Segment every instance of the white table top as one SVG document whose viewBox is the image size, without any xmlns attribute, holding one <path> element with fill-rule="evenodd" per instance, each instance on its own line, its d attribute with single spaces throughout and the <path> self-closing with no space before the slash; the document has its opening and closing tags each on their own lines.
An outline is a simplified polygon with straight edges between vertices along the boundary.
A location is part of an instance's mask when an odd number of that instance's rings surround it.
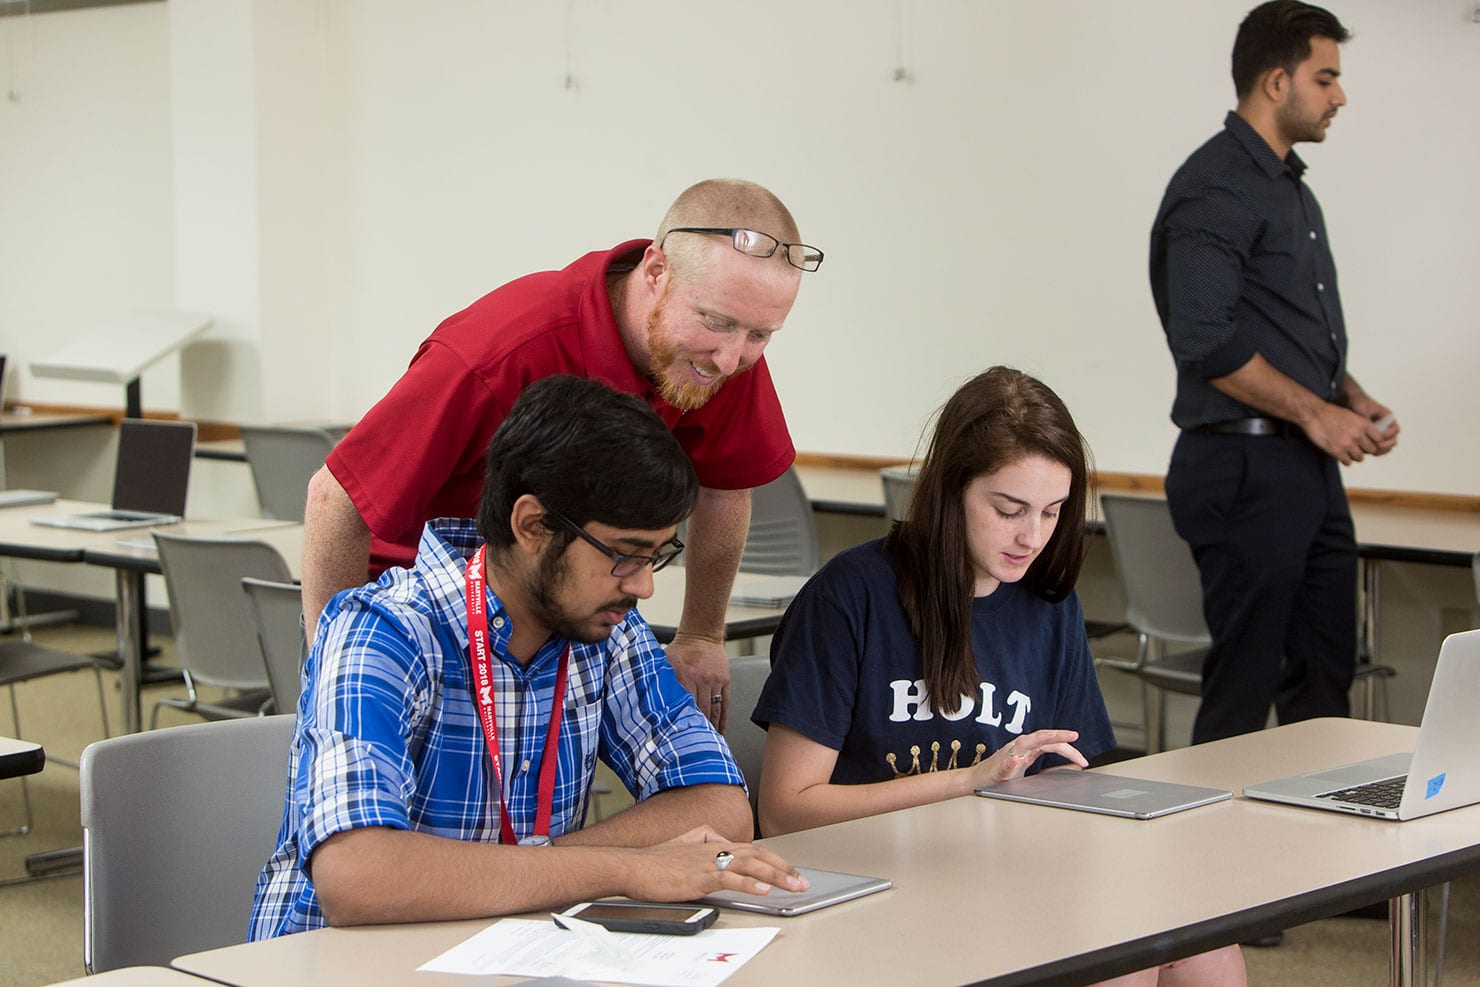
<svg viewBox="0 0 1480 987">
<path fill-rule="evenodd" d="M 45 764 L 44 752 L 39 744 L 0 735 L 0 778 L 9 778 L 36 773 Z"/>
<path fill-rule="evenodd" d="M 1480 807 L 1470 807 L 1402 824 L 1255 802 L 1242 797 L 1155 820 L 1138 821 L 968 797 L 767 840 L 767 844 L 802 865 L 891 877 L 893 890 L 790 920 L 724 911 L 718 927 L 780 925 L 781 933 L 760 955 L 725 982 L 739 986 L 783 983 L 954 984 L 973 981 L 1030 982 L 1054 971 L 1069 982 L 1094 980 L 1340 911 L 1480 868 Z M 372 928 L 328 929 L 180 957 L 175 966 L 234 985 L 370 985 L 406 983 L 415 967 L 489 924 L 477 921 Z M 1412 747 L 1415 728 L 1349 720 L 1319 720 L 1113 765 L 1111 773 L 1240 789 L 1246 783 Z M 415 974 L 415 982 L 434 985 L 466 981 L 442 975 Z"/>
<path fill-rule="evenodd" d="M 208 987 L 210 982 L 171 968 L 152 966 L 137 966 L 121 968 L 50 985 L 50 987 Z"/>
</svg>

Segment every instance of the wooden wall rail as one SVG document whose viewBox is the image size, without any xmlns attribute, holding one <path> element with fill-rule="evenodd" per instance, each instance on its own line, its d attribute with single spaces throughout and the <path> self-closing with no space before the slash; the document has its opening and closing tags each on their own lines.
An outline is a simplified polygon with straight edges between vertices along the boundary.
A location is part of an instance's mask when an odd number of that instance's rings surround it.
<svg viewBox="0 0 1480 987">
<path fill-rule="evenodd" d="M 1357 488 L 1347 490 L 1350 501 L 1419 509 L 1430 509 L 1480 513 L 1480 496 Z M 908 458 L 808 452 L 799 452 L 795 461 L 799 464 L 847 469 L 873 470 L 909 462 Z M 1164 479 L 1160 475 L 1099 471 L 1096 477 L 1099 489 L 1119 489 L 1143 492 L 1162 492 Z M 107 415 L 116 425 L 123 415 L 122 408 L 7 402 L 4 410 L 11 411 L 22 406 L 37 414 Z M 218 422 L 197 422 L 199 441 L 229 440 L 239 438 L 239 427 L 236 423 Z M 179 412 L 146 411 L 144 417 L 165 420 L 178 420 Z"/>
</svg>

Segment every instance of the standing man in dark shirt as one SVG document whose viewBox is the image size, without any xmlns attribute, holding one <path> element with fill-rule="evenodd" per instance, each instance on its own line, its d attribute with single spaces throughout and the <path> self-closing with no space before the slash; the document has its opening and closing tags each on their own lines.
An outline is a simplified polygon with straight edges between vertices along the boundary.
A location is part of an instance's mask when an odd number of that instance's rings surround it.
<svg viewBox="0 0 1480 987">
<path fill-rule="evenodd" d="M 1192 730 L 1194 744 L 1262 729 L 1272 703 L 1281 722 L 1347 713 L 1356 652 L 1356 553 L 1354 531 L 1338 466 L 1389 452 L 1400 431 L 1389 409 L 1368 396 L 1346 369 L 1347 342 L 1334 265 L 1320 208 L 1303 180 L 1306 165 L 1291 149 L 1299 141 L 1320 142 L 1346 97 L 1341 86 L 1339 45 L 1351 35 L 1329 11 L 1293 0 L 1272 0 L 1253 9 L 1239 27 L 1231 64 L 1239 103 L 1220 132 L 1192 154 L 1170 181 L 1151 233 L 1150 273 L 1153 296 L 1179 374 L 1172 418 L 1182 431 L 1172 455 L 1165 488 L 1176 528 L 1191 546 L 1201 573 L 1204 609 L 1213 641 L 1203 669 L 1203 699 Z"/>
</svg>

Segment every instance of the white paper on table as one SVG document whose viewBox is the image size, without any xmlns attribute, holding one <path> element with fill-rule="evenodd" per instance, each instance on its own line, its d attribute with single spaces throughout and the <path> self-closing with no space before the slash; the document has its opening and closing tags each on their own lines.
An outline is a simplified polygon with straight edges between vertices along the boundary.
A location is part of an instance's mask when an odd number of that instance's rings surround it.
<svg viewBox="0 0 1480 987">
<path fill-rule="evenodd" d="M 636 966 L 621 962 L 577 934 L 559 929 L 551 922 L 505 918 L 420 966 L 417 970 L 475 976 L 508 975 L 534 977 L 556 976 L 666 987 L 714 987 L 761 951 L 780 929 L 773 927 L 704 930 L 690 937 L 632 933 L 610 933 L 637 958 Z"/>
</svg>

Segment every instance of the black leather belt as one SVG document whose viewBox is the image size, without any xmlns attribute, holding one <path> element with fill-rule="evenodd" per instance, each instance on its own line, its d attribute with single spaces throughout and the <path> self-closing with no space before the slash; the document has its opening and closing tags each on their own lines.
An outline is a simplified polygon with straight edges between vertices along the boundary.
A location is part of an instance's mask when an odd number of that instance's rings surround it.
<svg viewBox="0 0 1480 987">
<path fill-rule="evenodd" d="M 1232 434 L 1252 436 L 1267 436 L 1271 435 L 1288 436 L 1296 434 L 1296 426 L 1283 420 L 1264 417 L 1250 417 L 1221 422 L 1197 427 L 1194 431 L 1207 434 Z"/>
</svg>

